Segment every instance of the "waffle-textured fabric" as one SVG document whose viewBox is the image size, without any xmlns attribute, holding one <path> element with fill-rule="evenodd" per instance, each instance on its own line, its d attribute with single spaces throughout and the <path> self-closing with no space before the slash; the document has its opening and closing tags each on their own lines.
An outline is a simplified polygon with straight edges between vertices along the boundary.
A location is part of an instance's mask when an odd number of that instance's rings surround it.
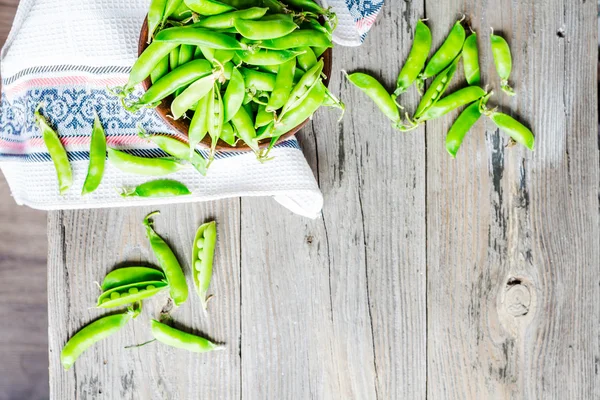
<svg viewBox="0 0 600 400">
<path fill-rule="evenodd" d="M 186 184 L 194 194 L 175 198 L 157 199 L 124 198 L 119 195 L 119 188 L 133 187 L 152 178 L 122 172 L 107 162 L 104 179 L 97 191 L 84 197 L 80 195 L 89 162 L 90 135 L 95 111 L 99 116 L 106 132 L 108 145 L 136 155 L 149 157 L 166 156 L 161 150 L 137 136 L 137 126 L 141 124 L 147 132 L 179 135 L 165 124 L 153 110 L 143 110 L 135 114 L 125 111 L 116 97 L 109 93 L 107 87 L 122 86 L 127 80 L 129 71 L 137 56 L 137 44 L 140 28 L 148 8 L 149 0 L 21 0 L 11 32 L 1 53 L 2 101 L 0 108 L 0 165 L 17 203 L 44 210 L 108 207 L 200 201 L 242 196 L 270 196 L 295 213 L 314 218 L 320 213 L 323 201 L 319 188 L 296 140 L 292 139 L 277 145 L 272 151 L 273 160 L 260 164 L 252 152 L 220 152 L 205 178 L 190 167 L 169 176 Z M 56 129 L 67 151 L 73 170 L 74 184 L 65 195 L 59 195 L 55 169 L 33 118 L 34 110 L 42 102 L 42 113 Z M 378 8 L 365 7 L 364 0 L 333 0 L 328 4 L 339 14 L 340 27 L 335 34 L 335 42 L 348 45 L 358 45 L 365 33 L 365 18 L 373 18 Z"/>
</svg>

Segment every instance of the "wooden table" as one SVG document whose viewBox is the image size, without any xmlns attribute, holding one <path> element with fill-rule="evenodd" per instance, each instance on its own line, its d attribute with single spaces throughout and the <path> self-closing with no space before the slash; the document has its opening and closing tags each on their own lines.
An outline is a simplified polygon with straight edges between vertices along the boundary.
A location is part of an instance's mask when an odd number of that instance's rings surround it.
<svg viewBox="0 0 600 400">
<path fill-rule="evenodd" d="M 349 105 L 344 120 L 338 124 L 336 111 L 321 110 L 299 138 L 324 194 L 325 204 L 322 217 L 313 221 L 292 214 L 268 198 L 235 199 L 203 204 L 162 207 L 155 226 L 186 262 L 195 229 L 202 221 L 217 219 L 219 232 L 209 320 L 201 316 L 200 303 L 193 298 L 173 314 L 180 325 L 228 343 L 225 352 L 202 355 L 188 354 L 154 343 L 134 350 L 122 347 L 149 340 L 148 318 L 159 314 L 165 299 L 148 302 L 143 316 L 116 335 L 88 351 L 69 372 L 62 372 L 58 354 L 68 336 L 103 313 L 91 308 L 98 293 L 95 283 L 119 262 L 154 262 L 141 222 L 149 208 L 54 212 L 49 215 L 49 297 L 50 387 L 52 399 L 231 399 L 421 399 L 507 398 L 588 399 L 600 397 L 600 285 L 599 158 L 597 128 L 597 6 L 594 0 L 444 0 L 388 1 L 362 48 L 336 48 L 331 88 Z M 537 136 L 535 153 L 515 146 L 487 120 L 470 132 L 455 161 L 446 154 L 443 139 L 455 115 L 437 120 L 407 135 L 393 130 L 369 100 L 346 82 L 340 70 L 368 69 L 391 87 L 410 48 L 416 19 L 428 17 L 436 48 L 463 11 L 479 34 L 483 82 L 498 87 L 487 40 L 490 26 L 507 37 L 514 54 L 513 80 L 517 97 L 496 96 L 493 101 L 532 127 Z M 412 90 L 401 101 L 412 111 L 419 98 Z"/>
</svg>

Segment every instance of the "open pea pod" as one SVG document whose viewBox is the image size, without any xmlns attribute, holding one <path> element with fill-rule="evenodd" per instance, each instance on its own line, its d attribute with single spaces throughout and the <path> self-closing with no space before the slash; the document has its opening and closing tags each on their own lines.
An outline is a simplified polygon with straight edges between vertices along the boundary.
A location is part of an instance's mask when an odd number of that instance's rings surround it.
<svg viewBox="0 0 600 400">
<path fill-rule="evenodd" d="M 201 225 L 198 229 L 195 236 L 192 248 L 192 258 L 193 278 L 196 288 L 205 311 L 207 307 L 207 294 L 212 275 L 214 254 L 217 236 L 216 224 L 214 221 Z"/>
<path fill-rule="evenodd" d="M 97 308 L 113 308 L 133 303 L 153 296 L 163 290 L 168 288 L 169 286 L 166 281 L 148 281 L 146 282 L 142 282 L 134 283 L 114 288 L 104 292 L 98 297 Z"/>
<path fill-rule="evenodd" d="M 135 283 L 153 281 L 161 281 L 165 279 L 164 273 L 158 269 L 146 267 L 139 267 L 125 267 L 116 269 L 107 274 L 102 283 L 101 287 L 103 291 L 107 291 L 119 287 Z"/>
</svg>

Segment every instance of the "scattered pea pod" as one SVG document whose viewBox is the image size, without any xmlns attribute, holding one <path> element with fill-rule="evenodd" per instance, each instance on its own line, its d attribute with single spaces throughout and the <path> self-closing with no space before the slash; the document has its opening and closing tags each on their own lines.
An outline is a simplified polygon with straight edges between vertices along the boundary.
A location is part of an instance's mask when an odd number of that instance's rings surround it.
<svg viewBox="0 0 600 400">
<path fill-rule="evenodd" d="M 151 320 L 151 330 L 154 338 L 158 341 L 169 346 L 197 353 L 201 353 L 218 350 L 223 350 L 225 347 L 216 344 L 202 337 L 190 334 L 171 327 L 156 320 Z"/>
<path fill-rule="evenodd" d="M 445 92 L 451 81 L 456 71 L 460 57 L 457 57 L 450 65 L 435 78 L 428 89 L 423 96 L 415 112 L 414 117 L 417 119 L 438 101 Z"/>
<path fill-rule="evenodd" d="M 36 109 L 34 115 L 35 122 L 41 131 L 44 142 L 50 155 L 56 170 L 59 188 L 59 192 L 62 196 L 71 187 L 73 180 L 72 170 L 68 158 L 67 153 L 60 140 L 56 131 L 52 129 L 45 118 L 40 113 L 41 103 Z"/>
<path fill-rule="evenodd" d="M 115 149 L 109 148 L 107 150 L 108 158 L 111 164 L 124 172 L 135 174 L 153 176 L 161 176 L 170 174 L 176 172 L 184 166 L 174 159 L 168 158 L 147 158 L 131 155 Z"/>
<path fill-rule="evenodd" d="M 459 116 L 450 129 L 446 137 L 446 148 L 449 154 L 454 158 L 455 158 L 466 134 L 477 121 L 478 121 L 482 114 L 481 113 L 479 101 L 476 101 L 467 107 Z"/>
<path fill-rule="evenodd" d="M 124 189 L 121 195 L 124 197 L 161 198 L 170 197 L 190 195 L 191 193 L 189 189 L 182 183 L 174 180 L 165 179 L 161 180 L 156 180 L 143 183 L 132 189 Z"/>
<path fill-rule="evenodd" d="M 98 115 L 96 113 L 94 120 L 90 142 L 90 150 L 89 155 L 90 159 L 87 176 L 82 189 L 82 196 L 93 192 L 97 189 L 101 182 L 104 174 L 106 155 L 106 139 L 104 130 L 100 122 Z"/>
<path fill-rule="evenodd" d="M 122 268 L 117 268 L 106 275 L 101 285 L 101 290 L 106 291 L 134 283 L 150 281 L 161 281 L 165 279 L 164 273 L 158 269 L 146 267 L 124 267 Z"/>
<path fill-rule="evenodd" d="M 480 78 L 479 55 L 477 44 L 477 35 L 474 31 L 465 41 L 464 46 L 462 52 L 463 63 L 465 76 L 466 80 L 469 85 L 480 85 Z"/>
<path fill-rule="evenodd" d="M 214 254 L 217 236 L 216 224 L 214 221 L 201 225 L 197 230 L 192 247 L 192 256 L 191 265 L 193 269 L 193 279 L 204 310 L 207 310 L 207 294 L 212 275 L 213 263 Z"/>
<path fill-rule="evenodd" d="M 512 59 L 509 46 L 505 39 L 500 36 L 496 35 L 492 32 L 490 39 L 492 52 L 497 73 L 501 79 L 501 89 L 510 96 L 514 96 L 515 94 L 514 90 L 507 84 L 512 70 Z"/>
<path fill-rule="evenodd" d="M 485 90 L 478 86 L 469 86 L 452 93 L 438 101 L 425 111 L 421 116 L 417 118 L 417 121 L 422 121 L 429 120 L 440 117 L 460 107 L 482 98 L 486 95 Z"/>
<path fill-rule="evenodd" d="M 492 120 L 500 129 L 506 133 L 516 142 L 526 147 L 530 150 L 534 150 L 535 138 L 531 130 L 512 117 L 506 114 L 492 110 L 485 110 L 484 114 Z"/>
<path fill-rule="evenodd" d="M 385 88 L 374 78 L 363 73 L 354 73 L 347 76 L 348 80 L 371 98 L 382 112 L 390 119 L 395 127 L 399 127 L 401 124 L 401 119 L 397 105 Z"/>
<path fill-rule="evenodd" d="M 140 312 L 139 307 L 135 308 L 131 307 L 125 312 L 103 317 L 89 324 L 80 330 L 73 336 L 68 341 L 64 346 L 60 355 L 61 362 L 65 370 L 68 370 L 82 353 L 97 342 L 108 337 L 117 332 L 128 322 L 132 319 L 137 317 Z"/>
<path fill-rule="evenodd" d="M 167 289 L 168 285 L 166 281 L 148 281 L 144 282 L 137 282 L 110 289 L 102 293 L 99 297 L 97 303 L 97 308 L 112 308 L 134 303 L 151 297 L 163 290 Z"/>
<path fill-rule="evenodd" d="M 462 25 L 462 20 L 458 20 L 454 25 L 450 33 L 444 42 L 438 50 L 432 57 L 419 78 L 418 87 L 422 88 L 425 80 L 438 74 L 451 64 L 461 52 L 465 39 L 466 33 Z"/>
<path fill-rule="evenodd" d="M 427 59 L 431 46 L 432 39 L 430 30 L 421 19 L 417 23 L 412 47 L 407 59 L 398 77 L 394 95 L 398 96 L 406 91 L 416 80 L 423 68 Z"/>
<path fill-rule="evenodd" d="M 151 218 L 155 215 L 159 214 L 159 211 L 148 214 L 144 219 L 143 223 L 146 228 L 147 234 L 153 251 L 159 262 L 159 264 L 164 272 L 170 288 L 170 295 L 174 303 L 178 306 L 184 303 L 188 296 L 188 289 L 184 275 L 176 256 L 168 245 L 155 231 L 152 226 Z"/>
</svg>

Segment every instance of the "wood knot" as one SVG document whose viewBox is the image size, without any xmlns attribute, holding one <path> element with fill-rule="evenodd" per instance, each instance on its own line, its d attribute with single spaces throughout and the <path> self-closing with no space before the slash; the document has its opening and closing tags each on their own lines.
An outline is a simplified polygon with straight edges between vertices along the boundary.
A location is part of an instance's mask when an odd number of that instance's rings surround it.
<svg viewBox="0 0 600 400">
<path fill-rule="evenodd" d="M 531 294 L 528 287 L 520 284 L 515 284 L 507 287 L 504 299 L 504 305 L 508 313 L 514 317 L 520 317 L 528 315 L 531 303 Z"/>
</svg>

